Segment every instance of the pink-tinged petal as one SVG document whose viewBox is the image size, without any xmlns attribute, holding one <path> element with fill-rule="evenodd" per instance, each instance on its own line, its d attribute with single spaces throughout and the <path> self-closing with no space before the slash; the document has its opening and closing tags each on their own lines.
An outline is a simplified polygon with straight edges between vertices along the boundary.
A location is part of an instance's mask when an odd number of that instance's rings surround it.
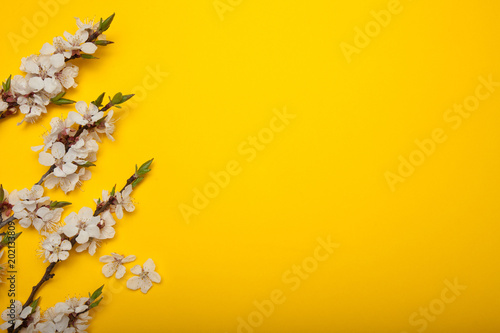
<svg viewBox="0 0 500 333">
<path fill-rule="evenodd" d="M 89 54 L 93 54 L 97 50 L 97 46 L 93 43 L 89 42 L 87 42 L 82 45 L 81 44 L 81 49 L 84 53 Z"/>
<path fill-rule="evenodd" d="M 69 33 L 66 31 L 64 31 L 63 35 L 68 41 L 74 37 Z"/>
<path fill-rule="evenodd" d="M 32 306 L 26 306 L 28 307 L 24 308 L 20 315 L 20 317 L 24 319 L 29 315 L 30 315 L 33 309 L 33 308 L 30 307 Z"/>
<path fill-rule="evenodd" d="M 153 272 L 155 269 L 155 265 L 152 259 L 148 259 L 143 265 L 144 271 L 149 272 Z"/>
<path fill-rule="evenodd" d="M 62 261 L 65 260 L 69 257 L 69 252 L 65 251 L 61 251 L 63 252 L 60 252 L 58 257 L 60 258 L 58 259 Z"/>
<path fill-rule="evenodd" d="M 139 277 L 136 276 L 131 278 L 127 281 L 127 287 L 132 290 L 136 290 L 140 288 L 141 288 L 142 283 L 142 279 Z"/>
<path fill-rule="evenodd" d="M 70 241 L 66 240 L 64 240 L 61 244 L 60 248 L 65 251 L 67 251 L 71 250 L 72 246 Z"/>
<path fill-rule="evenodd" d="M 88 108 L 86 102 L 84 101 L 78 101 L 75 105 L 76 110 L 82 115 L 84 115 L 87 111 Z"/>
<path fill-rule="evenodd" d="M 52 147 L 51 149 L 52 155 L 55 157 L 53 158 L 59 159 L 63 158 L 66 152 L 65 146 L 63 143 L 59 142 L 55 142 Z"/>
<path fill-rule="evenodd" d="M 79 44 L 83 43 L 87 40 L 89 35 L 88 31 L 84 30 L 78 30 L 75 34 L 75 40 L 77 40 Z"/>
<path fill-rule="evenodd" d="M 60 167 L 56 167 L 54 170 L 54 175 L 57 177 L 63 178 L 67 176 L 67 175 Z"/>
<path fill-rule="evenodd" d="M 117 270 L 116 273 L 115 277 L 118 279 L 120 279 L 124 276 L 126 272 L 126 268 L 122 265 L 119 265 Z"/>
<path fill-rule="evenodd" d="M 54 263 L 52 262 L 57 262 L 58 260 L 58 255 L 54 253 L 52 253 L 51 255 L 50 253 L 49 259 L 48 257 L 49 262 Z"/>
<path fill-rule="evenodd" d="M 85 243 L 81 245 L 78 245 L 75 250 L 79 253 L 84 251 L 88 248 L 89 244 L 90 243 Z"/>
<path fill-rule="evenodd" d="M 89 237 L 98 238 L 100 237 L 100 231 L 99 227 L 95 226 L 87 226 L 87 228 L 85 229 L 89 236 Z"/>
<path fill-rule="evenodd" d="M 34 185 L 31 190 L 31 191 L 35 198 L 39 199 L 40 198 L 41 198 L 44 192 L 44 190 L 42 186 L 40 185 Z"/>
<path fill-rule="evenodd" d="M 81 229 L 76 239 L 77 243 L 81 244 L 86 243 L 89 239 L 89 235 L 86 231 L 82 230 Z"/>
<path fill-rule="evenodd" d="M 58 178 L 53 175 L 55 174 L 51 174 L 47 176 L 44 181 L 44 184 L 47 189 L 52 189 L 59 184 L 59 180 Z"/>
<path fill-rule="evenodd" d="M 100 237 L 106 239 L 112 239 L 115 235 L 116 232 L 115 231 L 112 227 L 103 227 L 105 228 L 101 229 L 101 233 Z"/>
<path fill-rule="evenodd" d="M 92 209 L 89 207 L 82 207 L 79 211 L 78 216 L 79 218 L 83 220 L 83 219 L 88 220 L 92 218 L 94 213 Z"/>
<path fill-rule="evenodd" d="M 113 263 L 108 263 L 102 267 L 102 273 L 103 273 L 105 277 L 109 278 L 110 277 L 115 273 L 116 269 L 116 265 L 112 264 Z"/>
<path fill-rule="evenodd" d="M 32 60 L 29 60 L 24 63 L 26 72 L 33 74 L 38 74 L 40 69 L 39 68 L 37 64 Z"/>
<path fill-rule="evenodd" d="M 51 166 L 55 163 L 55 159 L 54 158 L 51 154 L 43 152 L 42 151 L 39 155 L 39 163 L 42 165 L 47 166 Z"/>
<path fill-rule="evenodd" d="M 68 114 L 68 119 L 69 119 L 74 123 L 80 124 L 84 121 L 82 116 L 76 112 L 72 111 L 71 110 Z"/>
<path fill-rule="evenodd" d="M 63 171 L 66 175 L 75 173 L 78 167 L 75 164 L 71 163 L 64 163 L 62 169 Z"/>
<path fill-rule="evenodd" d="M 40 52 L 40 54 L 44 55 L 48 55 L 53 54 L 56 50 L 56 48 L 52 45 L 48 43 L 45 43 L 42 48 Z"/>
<path fill-rule="evenodd" d="M 123 192 L 123 196 L 125 197 L 129 197 L 133 190 L 133 189 L 132 185 L 128 185 L 128 187 L 127 185 Z"/>
<path fill-rule="evenodd" d="M 58 68 L 60 68 L 64 66 L 65 64 L 65 58 L 63 54 L 56 54 L 50 57 L 50 61 L 53 67 Z"/>
<path fill-rule="evenodd" d="M 136 260 L 136 256 L 134 255 L 130 255 L 128 256 L 122 260 L 122 263 L 127 263 L 132 262 Z"/>
<path fill-rule="evenodd" d="M 148 275 L 151 280 L 152 281 L 156 283 L 160 283 L 161 281 L 161 276 L 156 272 L 150 272 Z"/>
<path fill-rule="evenodd" d="M 114 261 L 114 257 L 107 255 L 100 257 L 99 261 L 103 263 L 110 263 Z"/>
<path fill-rule="evenodd" d="M 24 228 L 28 228 L 30 227 L 32 222 L 31 219 L 27 218 L 23 218 L 23 219 L 19 221 L 19 224 Z"/>
<path fill-rule="evenodd" d="M 141 286 L 141 292 L 145 294 L 147 293 L 152 286 L 152 282 L 148 279 L 144 280 L 143 281 L 143 282 Z"/>
<path fill-rule="evenodd" d="M 53 78 L 47 78 L 45 79 L 44 80 L 44 88 L 47 93 L 51 94 L 55 92 L 60 86 L 58 82 Z"/>
<path fill-rule="evenodd" d="M 117 205 L 115 212 L 116 216 L 118 219 L 122 219 L 123 217 L 123 209 L 121 205 Z"/>
<path fill-rule="evenodd" d="M 43 79 L 39 77 L 34 77 L 29 79 L 29 86 L 36 91 L 40 91 L 40 90 L 44 89 L 45 85 Z"/>
<path fill-rule="evenodd" d="M 131 272 L 136 275 L 138 275 L 142 273 L 142 267 L 139 265 L 134 265 L 136 266 L 132 267 Z"/>
<path fill-rule="evenodd" d="M 36 230 L 40 231 L 44 225 L 43 221 L 40 219 L 35 219 L 35 221 L 33 221 L 33 226 L 34 226 Z"/>
<path fill-rule="evenodd" d="M 88 253 L 92 256 L 96 253 L 97 247 L 97 243 L 94 241 L 90 243 Z"/>
<path fill-rule="evenodd" d="M 66 225 L 62 227 L 62 230 L 66 236 L 71 237 L 75 236 L 78 232 L 79 230 L 76 226 L 72 225 Z"/>
</svg>

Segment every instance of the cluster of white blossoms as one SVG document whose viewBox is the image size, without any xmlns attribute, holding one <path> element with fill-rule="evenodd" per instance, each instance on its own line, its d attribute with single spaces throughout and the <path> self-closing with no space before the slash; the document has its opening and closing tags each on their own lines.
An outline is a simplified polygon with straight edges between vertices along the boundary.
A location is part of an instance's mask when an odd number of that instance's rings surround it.
<svg viewBox="0 0 500 333">
<path fill-rule="evenodd" d="M 113 141 L 112 135 L 115 129 L 113 115 L 113 110 L 110 110 L 105 117 L 105 112 L 100 110 L 95 104 L 91 103 L 88 106 L 84 101 L 80 101 L 75 104 L 77 112 L 70 112 L 67 119 L 53 118 L 50 123 L 51 129 L 44 137 L 44 145 L 33 147 L 35 151 L 42 150 L 39 154 L 39 163 L 45 166 L 51 167 L 51 172 L 44 179 L 44 185 L 50 189 L 57 187 L 61 188 L 65 193 L 72 191 L 83 181 L 90 179 L 92 173 L 88 169 L 97 159 L 97 154 L 99 147 L 98 143 L 101 142 L 100 134 L 104 134 Z"/>
<path fill-rule="evenodd" d="M 155 265 L 152 259 L 148 259 L 143 266 L 135 265 L 130 272 L 138 276 L 131 277 L 127 282 L 127 286 L 129 289 L 136 290 L 140 289 L 143 293 L 147 293 L 154 283 L 161 283 L 161 276 L 155 271 Z M 107 255 L 100 258 L 101 262 L 105 263 L 102 269 L 102 273 L 108 278 L 114 275 L 117 279 L 121 279 L 126 274 L 126 269 L 123 264 L 131 262 L 136 260 L 136 256 L 132 255 L 126 257 L 116 253 L 112 253 L 111 256 Z"/>
<path fill-rule="evenodd" d="M 57 205 L 52 205 L 52 202 L 49 197 L 43 196 L 44 190 L 42 186 L 38 185 L 34 185 L 31 189 L 23 189 L 17 192 L 17 196 L 13 197 L 12 193 L 9 198 L 10 202 L 13 206 L 14 217 L 18 220 L 20 225 L 25 228 L 32 226 L 42 235 L 48 235 L 56 229 L 61 219 L 61 215 L 63 212 L 63 208 L 57 207 Z"/>
<path fill-rule="evenodd" d="M 17 329 L 22 325 L 19 332 L 24 333 L 54 333 L 58 332 L 71 333 L 85 332 L 89 325 L 91 318 L 88 312 L 90 309 L 89 302 L 89 298 L 84 297 L 82 298 L 70 298 L 63 302 L 59 302 L 54 306 L 47 309 L 41 314 L 40 308 L 36 303 L 22 308 L 22 303 L 16 300 L 11 307 L 2 312 L 1 318 L 6 321 L 4 324 L 0 325 L 0 329 L 6 330 L 12 326 Z"/>
<path fill-rule="evenodd" d="M 104 191 L 107 195 L 105 201 L 97 200 L 97 209 L 106 208 L 97 215 L 91 208 L 87 207 L 81 208 L 78 213 L 73 212 L 64 219 L 65 224 L 61 226 L 53 233 L 47 236 L 41 245 L 45 260 L 52 263 L 66 260 L 69 256 L 69 251 L 75 246 L 76 252 L 88 251 L 89 255 L 94 255 L 98 247 L 102 241 L 112 239 L 115 235 L 114 225 L 116 224 L 112 212 L 122 211 L 120 207 L 126 205 L 128 211 L 133 211 L 135 207 L 130 196 L 132 189 L 132 185 L 127 185 L 122 192 L 111 195 Z"/>
<path fill-rule="evenodd" d="M 78 75 L 80 69 L 73 64 L 69 64 L 68 60 L 82 57 L 89 58 L 97 49 L 96 40 L 105 40 L 105 36 L 98 31 L 100 24 L 84 24 L 77 18 L 78 31 L 73 35 L 64 31 L 64 37 L 55 37 L 52 44 L 45 43 L 39 53 L 22 59 L 20 70 L 26 73 L 26 75 L 17 75 L 12 78 L 9 91 L 4 91 L 3 96 L 0 100 L 0 113 L 9 109 L 12 113 L 17 106 L 24 117 L 23 121 L 34 123 L 43 114 L 47 112 L 46 107 L 51 101 L 55 97 L 69 89 L 77 86 L 75 79 Z"/>
</svg>

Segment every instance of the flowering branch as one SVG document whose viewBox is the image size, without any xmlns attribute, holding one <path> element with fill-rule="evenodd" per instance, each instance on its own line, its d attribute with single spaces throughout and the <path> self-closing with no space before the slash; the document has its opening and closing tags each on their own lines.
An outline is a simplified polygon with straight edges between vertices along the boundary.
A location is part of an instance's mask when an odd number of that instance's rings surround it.
<svg viewBox="0 0 500 333">
<path fill-rule="evenodd" d="M 39 119 L 42 114 L 47 112 L 46 107 L 49 104 L 61 105 L 74 103 L 75 101 L 63 98 L 67 89 L 76 87 L 75 79 L 79 71 L 79 67 L 67 63 L 76 58 L 91 59 L 97 59 L 93 55 L 99 46 L 106 46 L 114 42 L 107 41 L 103 33 L 108 30 L 114 18 L 115 13 L 105 20 L 101 20 L 97 23 L 92 22 L 84 23 L 77 18 L 78 31 L 74 35 L 64 32 L 65 41 L 62 37 L 55 37 L 52 45 L 48 43 L 44 44 L 39 54 L 32 55 L 22 59 L 21 71 L 25 72 L 26 76 L 16 75 L 12 79 L 12 75 L 3 83 L 0 92 L 0 120 L 4 119 L 15 114 L 18 108 L 25 116 L 21 124 L 25 120 L 32 123 Z"/>
<path fill-rule="evenodd" d="M 8 332 L 18 332 L 32 324 L 37 301 L 33 301 L 41 287 L 54 276 L 53 270 L 60 262 L 66 260 L 69 256 L 69 252 L 78 242 L 77 253 L 81 249 L 88 249 L 91 254 L 92 244 L 101 239 L 113 238 L 114 234 L 113 224 L 115 223 L 110 214 L 115 213 L 118 218 L 123 218 L 123 209 L 130 212 L 135 208 L 129 196 L 132 191 L 144 178 L 149 171 L 153 160 L 149 160 L 135 170 L 134 174 L 128 178 L 125 185 L 119 192 L 115 192 L 116 184 L 110 194 L 103 190 L 103 199 L 96 200 L 97 208 L 93 211 L 86 207 L 82 208 L 78 214 L 72 213 L 64 220 L 68 223 L 48 236 L 42 245 L 45 251 L 45 259 L 50 262 L 39 282 L 34 286 L 28 298 L 24 304 L 20 304 L 19 317 L 20 322 L 15 326 L 8 326 Z M 94 302 L 102 292 L 102 287 L 83 303 L 87 306 L 80 311 L 75 311 L 73 320 L 91 308 L 97 306 L 100 300 Z"/>
</svg>

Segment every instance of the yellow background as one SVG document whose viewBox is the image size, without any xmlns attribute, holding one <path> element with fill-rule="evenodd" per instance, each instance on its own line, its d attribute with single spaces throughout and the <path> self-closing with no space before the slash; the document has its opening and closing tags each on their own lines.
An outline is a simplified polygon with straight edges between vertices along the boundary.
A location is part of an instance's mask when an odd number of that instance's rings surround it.
<svg viewBox="0 0 500 333">
<path fill-rule="evenodd" d="M 83 295 L 106 283 L 106 298 L 95 313 L 89 332 L 237 332 L 238 317 L 246 318 L 255 310 L 254 301 L 267 300 L 274 289 L 283 290 L 287 299 L 254 332 L 418 332 L 409 322 L 410 315 L 439 297 L 447 281 L 457 280 L 468 288 L 427 327 L 426 332 L 497 332 L 500 328 L 500 212 L 498 203 L 500 192 L 500 88 L 456 131 L 442 118 L 446 110 L 474 93 L 480 75 L 500 80 L 500 3 L 493 1 L 400 1 L 404 9 L 348 64 L 339 46 L 343 42 L 353 44 L 356 26 L 362 28 L 373 19 L 369 11 L 387 9 L 387 1 L 280 1 L 244 0 L 220 19 L 211 1 L 68 1 L 57 9 L 55 15 L 15 51 L 7 35 L 12 32 L 22 37 L 23 17 L 30 21 L 43 9 L 37 1 L 26 0 L 22 5 L 12 1 L 1 4 L 0 78 L 19 73 L 20 58 L 35 53 L 53 37 L 77 30 L 73 17 L 106 17 L 116 11 L 116 18 L 106 36 L 116 43 L 95 53 L 99 60 L 80 61 L 79 87 L 68 92 L 68 98 L 90 102 L 104 91 L 109 93 L 139 91 L 150 67 L 170 74 L 135 105 L 122 112 L 113 143 L 106 139 L 101 146 L 91 180 L 67 197 L 60 191 L 51 191 L 52 198 L 74 202 L 65 214 L 93 204 L 103 188 L 110 190 L 116 182 L 120 188 L 135 166 L 154 156 L 154 170 L 133 194 L 138 208 L 118 223 L 116 238 L 103 244 L 96 255 L 74 254 L 56 269 L 56 277 L 41 290 L 43 309 L 69 296 Z M 30 187 L 45 171 L 30 148 L 41 143 L 41 137 L 51 118 L 69 112 L 73 107 L 52 107 L 39 124 L 16 126 L 19 116 L 0 123 L 1 146 L 0 181 L 8 190 Z M 111 252 L 137 255 L 137 265 L 152 257 L 163 280 L 146 295 L 126 289 L 126 280 L 105 279 L 98 258 Z M 434 128 L 443 128 L 449 138 L 393 193 L 384 178 L 385 171 L 397 172 L 399 154 L 407 157 L 416 147 L 414 140 L 429 138 Z M 192 204 L 193 190 L 211 182 L 209 172 L 223 170 L 231 159 L 241 162 L 242 172 L 188 224 L 178 210 L 181 203 Z M 23 301 L 46 267 L 36 256 L 39 238 L 34 229 L 26 230 L 18 243 L 18 289 Z M 275 109 L 285 108 L 297 117 L 250 163 L 236 150 L 243 141 L 267 127 Z M 285 272 L 314 254 L 318 237 L 328 238 L 341 245 L 294 293 L 281 277 Z M 6 287 L 1 286 L 0 304 L 6 305 Z"/>
</svg>

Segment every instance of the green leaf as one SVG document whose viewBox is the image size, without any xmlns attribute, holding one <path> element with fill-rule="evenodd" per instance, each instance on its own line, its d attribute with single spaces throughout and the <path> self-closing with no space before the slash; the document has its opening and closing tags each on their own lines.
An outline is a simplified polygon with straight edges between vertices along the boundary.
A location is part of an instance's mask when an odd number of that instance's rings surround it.
<svg viewBox="0 0 500 333">
<path fill-rule="evenodd" d="M 138 178 L 132 182 L 132 188 L 135 188 L 144 178 L 145 177 L 140 177 Z"/>
<path fill-rule="evenodd" d="M 105 94 L 105 92 L 103 92 L 96 100 L 91 103 L 95 105 L 98 107 L 102 106 L 102 104 Z"/>
<path fill-rule="evenodd" d="M 59 101 L 66 93 L 67 92 L 62 92 L 60 93 L 54 97 L 52 99 L 51 97 L 51 102 L 54 102 L 52 103 Z"/>
<path fill-rule="evenodd" d="M 5 83 L 2 83 L 2 85 L 4 92 L 8 92 L 10 90 L 11 84 L 11 79 L 12 75 L 10 75 L 8 79 L 7 79 Z"/>
<path fill-rule="evenodd" d="M 72 204 L 71 202 L 61 201 L 52 201 L 50 205 L 50 209 L 61 208 L 65 207 Z"/>
<path fill-rule="evenodd" d="M 114 196 L 115 195 L 116 187 L 116 183 L 112 190 L 110 194 L 110 196 Z"/>
<path fill-rule="evenodd" d="M 89 310 L 95 307 L 97 307 L 103 298 L 102 296 L 100 299 L 91 304 L 90 303 Z"/>
<path fill-rule="evenodd" d="M 134 96 L 134 94 L 130 94 L 128 95 L 124 95 L 121 100 L 118 104 L 121 104 L 127 101 Z"/>
<path fill-rule="evenodd" d="M 93 166 L 97 166 L 95 164 L 87 161 L 87 162 L 83 164 L 79 164 L 79 166 L 86 168 Z"/>
<path fill-rule="evenodd" d="M 40 298 L 39 296 L 36 300 L 31 303 L 32 313 L 35 312 L 39 302 Z"/>
<path fill-rule="evenodd" d="M 10 242 L 12 242 L 16 240 L 22 233 L 23 232 L 18 232 L 20 233 L 17 233 L 13 236 L 5 235 L 2 240 L 1 243 L 2 244 L 5 246 L 6 245 Z"/>
<path fill-rule="evenodd" d="M 4 192 L 3 185 L 0 185 L 0 203 L 4 201 Z"/>
<path fill-rule="evenodd" d="M 122 93 L 120 92 L 118 93 L 112 98 L 111 103 L 117 105 L 115 104 L 120 104 L 123 97 Z"/>
<path fill-rule="evenodd" d="M 101 22 L 99 26 L 99 30 L 100 32 L 104 32 L 104 31 L 108 30 L 114 18 L 115 14 L 114 12 L 112 15 L 102 22 L 102 20 L 101 18 Z"/>
<path fill-rule="evenodd" d="M 81 54 L 81 58 L 86 59 L 100 59 L 92 55 L 88 54 Z"/>
<path fill-rule="evenodd" d="M 58 105 L 72 104 L 76 103 L 76 101 L 62 98 L 56 101 L 52 101 L 53 104 Z"/>
<path fill-rule="evenodd" d="M 137 176 L 141 176 L 151 171 L 150 167 L 154 159 L 151 159 L 143 164 L 136 173 Z"/>
<path fill-rule="evenodd" d="M 90 297 L 89 301 L 92 302 L 98 298 L 102 293 L 102 292 L 104 285 L 103 285 L 95 291 L 94 292 Z"/>
<path fill-rule="evenodd" d="M 104 40 L 97 40 L 93 43 L 96 45 L 101 46 L 106 46 L 115 42 Z"/>
</svg>

